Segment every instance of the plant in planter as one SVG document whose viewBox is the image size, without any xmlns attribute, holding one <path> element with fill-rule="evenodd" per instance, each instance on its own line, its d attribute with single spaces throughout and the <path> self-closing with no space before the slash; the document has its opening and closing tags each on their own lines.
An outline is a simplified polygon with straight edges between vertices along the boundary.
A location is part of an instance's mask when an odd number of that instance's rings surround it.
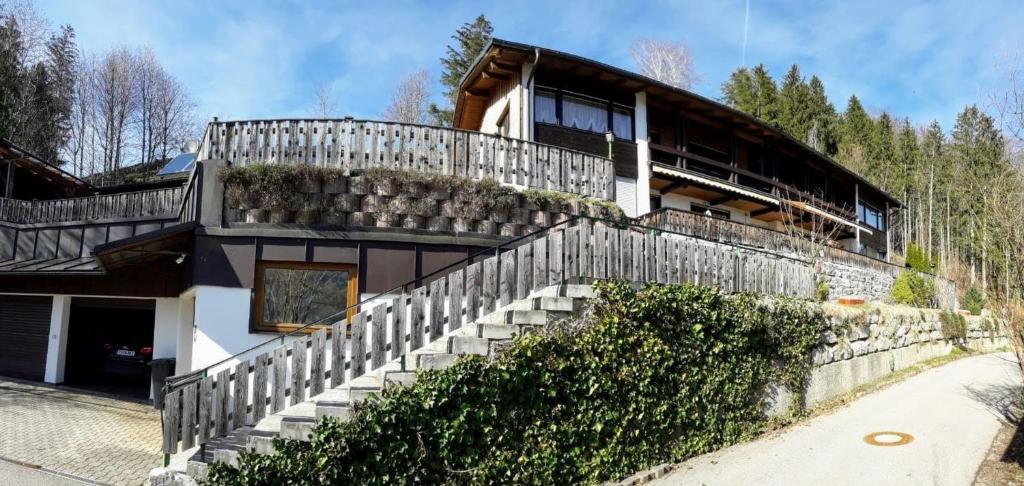
<svg viewBox="0 0 1024 486">
<path fill-rule="evenodd" d="M 296 214 L 296 222 L 301 224 L 308 225 L 318 224 L 320 216 L 323 206 L 322 197 L 318 194 L 307 194 L 304 201 Z"/>
<path fill-rule="evenodd" d="M 343 170 L 338 168 L 322 168 L 321 172 L 323 183 L 323 192 L 327 194 L 341 194 L 347 192 L 348 186 L 347 181 L 348 181 Z"/>
<path fill-rule="evenodd" d="M 307 194 L 320 194 L 323 180 L 323 173 L 321 169 L 315 166 L 305 164 L 301 164 L 296 167 L 297 176 L 301 185 L 301 192 Z"/>
<path fill-rule="evenodd" d="M 339 203 L 344 195 L 331 197 L 322 214 L 322 223 L 328 225 L 345 225 L 347 222 L 347 214 L 354 211 L 345 210 L 350 208 L 349 207 Z"/>
<path fill-rule="evenodd" d="M 400 187 L 401 171 L 397 171 L 379 167 L 375 167 L 362 172 L 362 176 L 367 182 L 375 194 L 386 196 L 397 196 L 400 191 Z"/>
<path fill-rule="evenodd" d="M 413 171 L 405 171 L 400 182 L 400 188 L 401 194 L 414 198 L 426 198 L 429 192 L 429 179 L 421 173 Z"/>
<path fill-rule="evenodd" d="M 434 175 L 425 180 L 428 191 L 427 197 L 436 200 L 446 200 L 450 198 L 453 191 L 463 184 L 463 181 L 459 178 L 452 176 L 438 175 Z"/>
</svg>

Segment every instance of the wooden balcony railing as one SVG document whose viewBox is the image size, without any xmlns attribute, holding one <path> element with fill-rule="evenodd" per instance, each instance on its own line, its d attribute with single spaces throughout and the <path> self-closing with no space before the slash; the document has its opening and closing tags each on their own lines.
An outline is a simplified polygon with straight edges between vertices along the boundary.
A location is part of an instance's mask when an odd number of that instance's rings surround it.
<svg viewBox="0 0 1024 486">
<path fill-rule="evenodd" d="M 687 171 L 728 182 L 749 190 L 753 190 L 782 199 L 794 199 L 805 202 L 849 221 L 855 221 L 856 216 L 852 208 L 840 207 L 819 197 L 784 183 L 751 171 L 703 156 L 687 150 L 655 144 L 650 144 L 651 160 Z"/>
<path fill-rule="evenodd" d="M 118 219 L 163 218 L 178 218 L 184 187 L 172 187 L 144 191 L 52 200 L 30 201 L 0 198 L 0 221 L 24 224 L 41 224 Z"/>
<path fill-rule="evenodd" d="M 704 215 L 674 208 L 663 208 L 640 216 L 636 219 L 642 225 L 729 244 L 763 249 L 774 253 L 799 255 L 812 260 L 820 250 L 823 258 L 834 262 L 870 268 L 896 275 L 901 270 L 899 266 L 858 253 L 835 247 L 817 245 L 802 237 L 775 230 Z"/>
<path fill-rule="evenodd" d="M 341 168 L 347 171 L 381 167 L 471 178 L 492 178 L 507 185 L 564 192 L 614 201 L 614 166 L 610 159 L 558 147 L 482 133 L 440 127 L 349 119 L 315 119 L 212 122 L 199 152 L 199 159 L 223 159 L 234 165 L 269 163 L 286 164 L 309 164 Z"/>
</svg>

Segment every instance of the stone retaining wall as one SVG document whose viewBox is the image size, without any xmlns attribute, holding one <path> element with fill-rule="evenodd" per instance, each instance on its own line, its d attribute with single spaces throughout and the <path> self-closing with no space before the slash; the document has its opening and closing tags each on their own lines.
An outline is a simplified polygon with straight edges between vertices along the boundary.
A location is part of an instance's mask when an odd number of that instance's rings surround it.
<svg viewBox="0 0 1024 486">
<path fill-rule="evenodd" d="M 830 298 L 847 297 L 856 297 L 863 298 L 868 301 L 878 301 L 883 300 L 888 296 L 896 277 L 889 273 L 867 268 L 848 265 L 825 260 L 823 266 L 822 273 L 829 287 Z"/>
<path fill-rule="evenodd" d="M 810 407 L 850 392 L 859 386 L 874 381 L 891 373 L 931 358 L 948 354 L 957 345 L 978 351 L 993 351 L 1008 345 L 1003 321 L 987 316 L 967 316 L 966 339 L 950 341 L 943 333 L 939 310 L 880 304 L 870 304 L 859 306 L 844 306 L 836 304 L 823 304 L 822 308 L 828 317 L 830 329 L 822 333 L 820 346 L 813 350 L 811 357 L 814 366 L 805 396 L 805 406 Z M 786 413 L 793 398 L 789 390 L 775 387 L 768 412 L 772 415 L 781 415 Z"/>
</svg>

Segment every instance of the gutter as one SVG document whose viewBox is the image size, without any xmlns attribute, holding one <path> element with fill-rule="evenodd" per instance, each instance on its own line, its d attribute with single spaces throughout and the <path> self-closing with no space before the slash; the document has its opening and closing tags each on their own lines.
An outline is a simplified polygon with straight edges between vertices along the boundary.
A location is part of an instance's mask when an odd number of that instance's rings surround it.
<svg viewBox="0 0 1024 486">
<path fill-rule="evenodd" d="M 524 96 L 520 103 L 519 110 L 520 129 L 519 138 L 523 140 L 527 140 L 523 136 L 523 131 L 527 123 L 523 118 L 523 105 L 530 102 L 533 97 L 528 95 L 533 92 L 532 91 L 534 76 L 538 66 L 540 54 L 540 47 L 534 47 L 534 61 L 526 84 Z M 533 141 L 531 136 L 528 141 Z"/>
</svg>

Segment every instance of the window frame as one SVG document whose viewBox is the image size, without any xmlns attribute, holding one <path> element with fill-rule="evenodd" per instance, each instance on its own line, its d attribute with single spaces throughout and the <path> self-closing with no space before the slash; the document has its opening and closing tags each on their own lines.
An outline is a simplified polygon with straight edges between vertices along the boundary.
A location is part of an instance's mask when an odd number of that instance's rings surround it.
<svg viewBox="0 0 1024 486">
<path fill-rule="evenodd" d="M 265 279 L 267 269 L 336 271 L 340 272 L 349 271 L 349 276 L 346 297 L 349 307 L 345 317 L 350 320 L 356 314 L 356 308 L 352 306 L 358 302 L 358 265 L 349 263 L 305 262 L 275 261 L 257 261 L 255 270 L 253 294 L 254 298 L 252 315 L 250 321 L 251 330 L 255 332 L 264 332 L 285 333 L 293 331 L 305 325 L 300 323 L 267 323 L 263 321 L 264 305 Z M 303 332 L 310 333 L 331 326 L 326 323 L 307 327 Z"/>
<path fill-rule="evenodd" d="M 887 231 L 887 218 L 883 211 L 876 208 L 872 205 L 863 201 L 858 201 L 859 206 L 857 213 L 857 218 L 860 223 L 878 231 Z M 866 217 L 869 212 L 874 214 L 878 223 L 878 225 L 871 224 Z"/>
<path fill-rule="evenodd" d="M 711 207 L 707 205 L 694 202 L 690 202 L 690 212 L 696 214 L 707 217 L 729 221 L 732 221 L 731 215 L 731 211 Z M 711 212 L 710 216 L 706 214 L 707 212 Z"/>
<path fill-rule="evenodd" d="M 606 133 L 611 132 L 616 140 L 635 142 L 636 138 L 636 107 L 602 98 L 564 89 L 538 85 L 531 95 L 534 99 L 534 106 L 536 106 L 536 99 L 539 94 L 543 93 L 545 97 L 554 99 L 555 111 L 555 122 L 539 120 L 537 116 L 538 110 L 534 109 L 534 113 L 532 113 L 533 123 L 559 127 L 584 133 L 604 135 Z M 563 104 L 566 96 L 579 99 L 584 102 L 588 102 L 601 105 L 604 109 L 606 120 L 607 130 L 603 132 L 598 132 L 582 128 L 566 126 L 563 114 Z M 628 111 L 630 120 L 628 130 L 631 138 L 624 138 L 615 133 L 615 109 Z"/>
</svg>

